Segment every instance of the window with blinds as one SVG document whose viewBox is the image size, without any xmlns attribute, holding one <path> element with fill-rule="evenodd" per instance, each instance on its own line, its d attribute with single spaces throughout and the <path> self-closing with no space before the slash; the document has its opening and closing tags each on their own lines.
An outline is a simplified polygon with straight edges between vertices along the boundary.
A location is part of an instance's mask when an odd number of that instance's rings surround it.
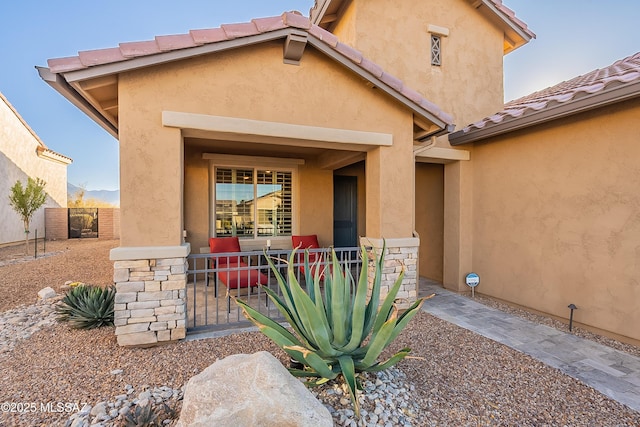
<svg viewBox="0 0 640 427">
<path fill-rule="evenodd" d="M 216 236 L 236 236 L 242 238 L 253 238 L 291 235 L 293 210 L 292 203 L 292 172 L 261 169 L 237 168 L 228 168 L 218 167 L 215 171 L 215 220 Z"/>
</svg>

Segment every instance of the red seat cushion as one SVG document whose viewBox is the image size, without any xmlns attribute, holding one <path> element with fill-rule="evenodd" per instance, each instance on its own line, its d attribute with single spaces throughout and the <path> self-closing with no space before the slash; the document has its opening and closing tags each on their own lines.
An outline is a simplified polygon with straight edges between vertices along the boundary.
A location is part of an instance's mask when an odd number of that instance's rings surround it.
<svg viewBox="0 0 640 427">
<path fill-rule="evenodd" d="M 216 257 L 217 276 L 222 283 L 228 288 L 232 289 L 254 287 L 268 284 L 268 277 L 256 269 L 249 269 L 247 264 L 243 262 L 240 256 L 231 256 Z M 221 237 L 215 238 L 213 237 L 209 239 L 210 251 L 212 254 L 219 253 L 224 253 L 241 252 L 238 237 Z"/>
<path fill-rule="evenodd" d="M 302 250 L 312 248 L 320 248 L 317 237 L 317 235 L 307 235 L 303 236 L 292 236 L 292 242 L 293 248 L 297 248 Z"/>
<path fill-rule="evenodd" d="M 319 249 L 320 247 L 318 242 L 317 235 L 292 236 L 292 246 L 300 252 L 297 256 L 297 262 L 300 264 L 299 269 L 303 275 L 305 271 L 304 266 L 304 249 Z M 309 264 L 314 264 L 317 260 L 319 265 L 311 267 L 311 272 L 315 277 L 315 269 L 319 268 L 321 279 L 324 275 L 325 266 L 323 264 L 322 253 L 309 253 L 308 260 Z"/>
<path fill-rule="evenodd" d="M 239 265 L 234 265 L 230 264 L 224 267 L 222 267 L 218 270 L 217 275 L 219 279 L 227 288 L 232 289 L 254 287 L 261 285 L 268 285 L 268 279 L 266 275 L 255 269 L 249 269 L 246 264 L 243 263 Z"/>
<path fill-rule="evenodd" d="M 213 237 L 209 239 L 210 253 L 221 253 L 240 252 L 241 250 L 238 237 Z M 243 262 L 239 256 L 230 256 L 226 257 L 216 257 L 216 265 L 221 266 L 229 264 L 237 264 Z"/>
</svg>

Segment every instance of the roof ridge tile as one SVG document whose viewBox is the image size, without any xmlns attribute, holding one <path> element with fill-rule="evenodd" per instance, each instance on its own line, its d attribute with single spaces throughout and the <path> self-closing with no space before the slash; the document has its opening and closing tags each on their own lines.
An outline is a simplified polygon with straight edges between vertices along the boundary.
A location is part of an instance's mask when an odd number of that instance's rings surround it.
<svg viewBox="0 0 640 427">
<path fill-rule="evenodd" d="M 314 25 L 309 29 L 309 33 L 320 40 L 324 42 L 333 48 L 336 48 L 339 42 L 339 38 L 332 33 L 316 25 Z"/>
<path fill-rule="evenodd" d="M 166 35 L 160 36 L 156 36 L 155 39 L 159 49 L 163 52 L 176 50 L 188 48 L 198 46 L 204 43 L 196 43 L 190 33 L 185 34 Z"/>
<path fill-rule="evenodd" d="M 196 29 L 189 32 L 196 43 L 206 44 L 210 43 L 214 43 L 222 41 L 227 40 L 227 35 L 221 27 L 206 29 Z"/>
<path fill-rule="evenodd" d="M 87 67 L 122 61 L 126 59 L 122 54 L 119 47 L 83 51 L 77 52 L 81 63 Z"/>
<path fill-rule="evenodd" d="M 156 41 L 157 40 L 150 40 L 146 41 L 124 42 L 119 44 L 120 51 L 125 58 L 133 58 L 133 57 L 149 55 L 162 52 L 161 51 Z"/>
<path fill-rule="evenodd" d="M 261 33 L 283 29 L 288 27 L 284 21 L 281 16 L 271 16 L 273 17 L 256 18 L 252 20 L 258 31 Z"/>
<path fill-rule="evenodd" d="M 285 25 L 292 27 L 301 29 L 308 30 L 313 26 L 310 20 L 299 13 L 294 11 L 295 12 L 286 12 L 282 14 L 282 18 Z"/>
<path fill-rule="evenodd" d="M 260 32 L 254 22 L 243 22 L 245 23 L 223 24 L 222 23 L 221 27 L 226 35 L 228 40 L 250 36 L 259 34 Z"/>
</svg>

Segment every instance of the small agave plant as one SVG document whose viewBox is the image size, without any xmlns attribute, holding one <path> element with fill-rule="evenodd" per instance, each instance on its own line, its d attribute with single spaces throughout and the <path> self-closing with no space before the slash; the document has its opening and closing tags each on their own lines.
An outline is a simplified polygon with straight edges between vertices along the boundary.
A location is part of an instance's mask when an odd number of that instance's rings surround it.
<svg viewBox="0 0 640 427">
<path fill-rule="evenodd" d="M 56 306 L 57 320 L 69 322 L 70 326 L 77 329 L 90 329 L 102 326 L 112 326 L 114 323 L 114 310 L 115 290 L 113 287 L 107 288 L 82 284 L 78 284 L 77 286 L 73 286 L 66 294 L 60 304 Z"/>
<path fill-rule="evenodd" d="M 363 262 L 360 276 L 357 284 L 348 269 L 342 269 L 337 260 L 336 253 L 332 252 L 332 263 L 324 275 L 324 290 L 320 285 L 323 274 L 317 260 L 315 268 L 309 268 L 308 252 L 305 253 L 305 278 L 308 285 L 308 293 L 303 289 L 296 278 L 294 265 L 295 249 L 290 256 L 286 281 L 270 260 L 270 265 L 278 282 L 282 297 L 267 287 L 263 287 L 270 298 L 291 326 L 294 333 L 251 307 L 243 301 L 237 300 L 247 318 L 291 357 L 303 365 L 303 369 L 288 369 L 293 375 L 308 378 L 308 384 L 317 385 L 342 376 L 349 389 L 355 413 L 359 416 L 357 373 L 366 371 L 373 372 L 387 369 L 406 357 L 410 353 L 410 348 L 403 348 L 387 360 L 379 363 L 378 359 L 382 352 L 398 335 L 420 308 L 426 298 L 420 299 L 400 315 L 393 303 L 401 284 L 404 274 L 403 272 L 380 305 L 380 286 L 384 255 L 377 258 L 371 294 L 368 299 L 367 262 Z M 368 255 L 362 246 L 362 260 L 368 260 Z"/>
</svg>

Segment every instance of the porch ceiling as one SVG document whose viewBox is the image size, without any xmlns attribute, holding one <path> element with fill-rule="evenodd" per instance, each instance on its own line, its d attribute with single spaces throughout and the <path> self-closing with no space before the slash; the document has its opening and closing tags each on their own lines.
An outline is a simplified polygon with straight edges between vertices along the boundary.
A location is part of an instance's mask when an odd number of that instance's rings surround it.
<svg viewBox="0 0 640 427">
<path fill-rule="evenodd" d="M 245 155 L 288 158 L 303 158 L 307 160 L 315 158 L 328 151 L 325 149 L 294 146 L 288 146 L 259 143 L 233 141 L 190 136 L 185 138 L 185 145 L 198 148 L 203 150 L 222 154 L 239 155 Z"/>
</svg>

